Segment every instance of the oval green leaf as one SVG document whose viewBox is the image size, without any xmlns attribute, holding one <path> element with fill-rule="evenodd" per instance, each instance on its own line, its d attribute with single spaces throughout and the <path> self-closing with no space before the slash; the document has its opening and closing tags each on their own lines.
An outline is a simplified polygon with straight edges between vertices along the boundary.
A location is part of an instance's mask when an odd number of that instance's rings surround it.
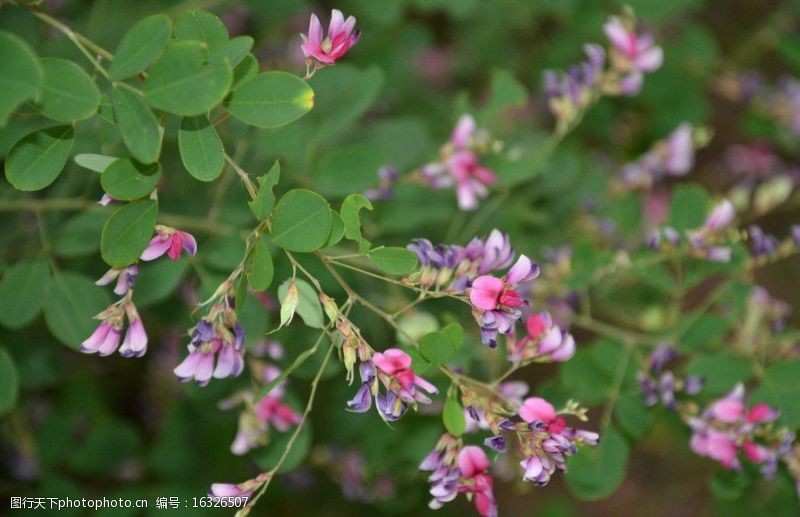
<svg viewBox="0 0 800 517">
<path fill-rule="evenodd" d="M 44 116 L 60 122 L 72 122 L 89 118 L 97 112 L 101 98 L 100 92 L 94 81 L 80 66 L 69 60 L 57 58 L 45 58 L 41 60 L 45 74 L 39 110 Z"/>
<path fill-rule="evenodd" d="M 368 255 L 370 262 L 383 272 L 395 275 L 405 275 L 414 271 L 418 265 L 418 260 L 415 254 L 405 248 L 395 247 L 382 247 L 371 250 Z"/>
<path fill-rule="evenodd" d="M 273 215 L 272 234 L 274 244 L 290 251 L 301 252 L 312 252 L 324 246 L 330 233 L 332 216 L 327 201 L 316 193 L 303 189 L 295 189 L 286 193 L 276 204 Z"/>
<path fill-rule="evenodd" d="M 189 173 L 198 180 L 207 182 L 216 179 L 222 172 L 224 165 L 224 148 L 221 140 L 214 127 L 204 115 L 183 118 L 178 134 L 178 142 L 181 161 Z"/>
<path fill-rule="evenodd" d="M 76 164 L 91 171 L 100 173 L 104 172 L 106 168 L 118 159 L 118 157 L 116 157 L 94 154 L 84 153 L 75 155 L 73 159 Z"/>
<path fill-rule="evenodd" d="M 0 416 L 2 416 L 10 410 L 13 409 L 17 402 L 19 386 L 19 377 L 13 360 L 5 349 L 0 348 Z"/>
<path fill-rule="evenodd" d="M 442 413 L 443 422 L 445 427 L 450 434 L 457 437 L 461 436 L 465 432 L 466 426 L 466 422 L 463 409 L 459 402 L 454 397 L 448 397 L 445 402 Z"/>
<path fill-rule="evenodd" d="M 309 111 L 314 106 L 314 92 L 306 82 L 294 75 L 284 72 L 266 72 L 257 75 L 239 84 L 233 92 L 227 106 L 232 115 L 243 122 L 257 127 L 268 128 L 277 127 L 293 121 L 299 118 Z"/>
<path fill-rule="evenodd" d="M 17 36 L 4 31 L 0 31 L 0 126 L 4 126 L 12 112 L 25 101 L 38 98 L 44 75 L 42 67 L 34 52 L 26 42 Z"/>
<path fill-rule="evenodd" d="M 118 268 L 125 267 L 137 261 L 140 255 L 151 239 L 156 222 L 158 210 L 157 202 L 150 200 L 141 200 L 125 205 L 114 212 L 105 225 L 101 237 L 101 256 L 110 266 Z"/>
<path fill-rule="evenodd" d="M 3 280 L 0 284 L 0 324 L 11 329 L 22 328 L 34 320 L 39 313 L 45 300 L 50 279 L 50 268 L 44 257 L 19 261 L 3 273 Z"/>
<path fill-rule="evenodd" d="M 226 59 L 229 65 L 234 68 L 242 62 L 251 50 L 254 42 L 253 38 L 249 36 L 238 36 L 226 42 L 214 50 L 211 54 L 209 60 L 212 61 L 219 61 Z"/>
<path fill-rule="evenodd" d="M 145 197 L 153 191 L 161 177 L 161 166 L 156 163 L 146 165 L 128 158 L 122 158 L 111 164 L 101 175 L 101 185 L 106 192 L 115 199 L 128 201 Z"/>
<path fill-rule="evenodd" d="M 58 176 L 64 167 L 72 149 L 74 133 L 71 126 L 56 126 L 37 131 L 26 136 L 15 145 L 9 153 L 5 162 L 5 172 L 7 180 L 18 190 L 29 191 L 39 190 L 51 184 Z"/>
<path fill-rule="evenodd" d="M 254 290 L 262 292 L 267 290 L 272 282 L 274 274 L 274 266 L 270 252 L 266 242 L 266 238 L 262 237 L 256 242 L 247 277 L 248 283 Z"/>
<path fill-rule="evenodd" d="M 107 306 L 109 300 L 107 292 L 95 286 L 94 281 L 84 275 L 70 272 L 55 273 L 44 306 L 44 316 L 47 327 L 54 336 L 64 344 L 74 349 L 78 348 L 83 340 L 89 337 L 99 322 L 92 318 Z"/>
<path fill-rule="evenodd" d="M 195 41 L 180 41 L 171 44 L 150 68 L 148 77 L 143 87 L 146 98 L 152 106 L 177 115 L 186 116 L 199 115 L 206 112 L 221 102 L 228 92 L 232 79 L 232 72 L 230 67 L 225 61 L 205 64 L 202 43 Z"/>
<path fill-rule="evenodd" d="M 161 129 L 155 116 L 144 100 L 138 94 L 120 87 L 114 87 L 112 94 L 112 101 L 115 120 L 125 145 L 133 157 L 143 163 L 152 163 L 158 159 L 161 147 Z"/>
<path fill-rule="evenodd" d="M 172 23 L 168 16 L 161 14 L 156 14 L 142 19 L 128 29 L 118 45 L 113 59 L 108 71 L 112 79 L 119 80 L 127 78 L 139 73 L 152 63 L 159 55 L 168 41 L 172 28 Z"/>
<path fill-rule="evenodd" d="M 608 426 L 601 432 L 599 445 L 592 447 L 581 447 L 576 454 L 567 460 L 568 474 L 565 478 L 567 486 L 576 497 L 582 500 L 596 500 L 604 498 L 612 494 L 624 481 L 629 453 L 629 446 L 624 437 L 615 428 Z"/>
<path fill-rule="evenodd" d="M 454 340 L 448 335 L 442 332 L 437 331 L 426 334 L 419 340 L 419 349 L 423 358 L 434 365 L 441 366 L 451 359 L 455 353 L 457 346 Z"/>
<path fill-rule="evenodd" d="M 216 16 L 208 11 L 200 10 L 191 10 L 183 13 L 178 17 L 175 23 L 175 35 L 177 40 L 189 40 L 198 41 L 204 43 L 204 51 L 206 54 L 224 44 L 228 39 L 228 32 L 223 22 Z"/>
</svg>

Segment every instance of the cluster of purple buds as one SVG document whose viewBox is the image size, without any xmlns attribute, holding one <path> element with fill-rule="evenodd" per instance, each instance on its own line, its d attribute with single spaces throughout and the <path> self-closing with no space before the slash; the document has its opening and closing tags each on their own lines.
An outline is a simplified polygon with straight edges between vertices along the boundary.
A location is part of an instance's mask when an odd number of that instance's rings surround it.
<svg viewBox="0 0 800 517">
<path fill-rule="evenodd" d="M 626 187 L 649 190 L 656 183 L 666 176 L 680 177 L 685 175 L 690 171 L 694 164 L 695 145 L 693 139 L 693 127 L 687 123 L 683 123 L 665 139 L 654 144 L 649 151 L 633 162 L 626 164 L 621 170 L 621 180 Z"/>
<path fill-rule="evenodd" d="M 436 510 L 457 497 L 458 493 L 465 493 L 472 497 L 477 511 L 481 517 L 497 517 L 497 507 L 493 493 L 493 479 L 488 473 L 490 462 L 483 450 L 476 446 L 462 446 L 461 440 L 445 433 L 439 440 L 435 448 L 427 455 L 419 466 L 419 470 L 432 472 L 428 478 L 432 499 L 429 503 L 429 508 Z"/>
<path fill-rule="evenodd" d="M 384 166 L 379 169 L 377 174 L 379 181 L 379 185 L 376 187 L 368 189 L 363 193 L 366 198 L 373 202 L 378 201 L 390 200 L 394 198 L 394 192 L 393 187 L 399 177 L 399 172 L 397 168 L 393 166 Z"/>
<path fill-rule="evenodd" d="M 586 61 L 572 66 L 560 74 L 552 70 L 546 70 L 543 75 L 544 91 L 548 101 L 548 105 L 554 117 L 561 123 L 567 124 L 573 121 L 578 114 L 592 103 L 599 89 L 605 66 L 605 50 L 598 44 L 586 44 L 583 48 L 587 57 Z"/>
<path fill-rule="evenodd" d="M 396 421 L 404 415 L 410 406 L 416 408 L 417 403 L 430 404 L 431 400 L 424 392 L 431 394 L 438 393 L 438 389 L 428 381 L 416 374 L 411 367 L 412 360 L 410 356 L 396 347 L 382 352 L 375 353 L 370 360 L 362 361 L 359 366 L 361 385 L 354 398 L 347 402 L 349 411 L 362 413 L 367 411 L 371 408 L 373 396 L 380 416 L 386 421 Z M 380 393 L 380 383 L 385 389 L 385 393 Z"/>
<path fill-rule="evenodd" d="M 437 161 L 426 164 L 420 170 L 421 177 L 431 188 L 440 189 L 455 187 L 458 205 L 461 210 L 473 210 L 477 208 L 479 199 L 488 196 L 488 186 L 494 184 L 497 180 L 494 172 L 481 163 L 481 157 L 489 152 L 492 144 L 486 131 L 478 129 L 474 118 L 469 113 L 461 116 L 448 141 L 440 150 Z"/>
<path fill-rule="evenodd" d="M 235 299 L 231 294 L 225 293 L 212 305 L 207 314 L 190 332 L 191 339 L 188 346 L 189 354 L 173 371 L 183 383 L 194 379 L 199 386 L 205 386 L 213 378 L 221 379 L 240 375 L 244 368 L 244 344 L 245 330 L 237 318 L 235 310 Z"/>
<path fill-rule="evenodd" d="M 770 234 L 765 233 L 760 226 L 753 224 L 748 227 L 748 235 L 751 245 L 751 252 L 756 256 L 760 256 L 771 255 L 776 252 L 780 243 L 776 237 Z"/>
<path fill-rule="evenodd" d="M 744 387 L 740 382 L 726 396 L 711 403 L 697 416 L 688 416 L 687 421 L 693 432 L 690 444 L 693 451 L 698 455 L 712 458 L 728 469 L 740 470 L 739 452 L 743 454 L 750 462 L 760 466 L 762 474 L 766 477 L 773 477 L 777 469 L 779 461 L 791 453 L 795 435 L 786 428 L 775 429 L 773 424 L 779 415 L 778 410 L 763 403 L 756 404 L 749 408 L 744 403 Z"/>
<path fill-rule="evenodd" d="M 507 419 L 499 425 L 499 431 L 512 431 L 517 435 L 524 458 L 520 463 L 524 472 L 523 476 L 524 480 L 532 482 L 538 486 L 545 486 L 556 471 L 566 472 L 566 458 L 575 454 L 579 445 L 595 446 L 599 440 L 599 435 L 591 431 L 568 427 L 563 416 L 556 412 L 554 406 L 544 399 L 537 397 L 531 397 L 524 400 L 518 411 L 518 415 L 521 421 L 517 422 Z M 584 419 L 586 410 L 576 407 L 569 411 Z M 489 438 L 486 443 L 496 442 L 496 438 Z M 502 451 L 498 447 L 494 450 Z"/>
<path fill-rule="evenodd" d="M 484 440 L 484 445 L 498 452 L 505 452 L 505 439 L 500 433 L 500 425 L 506 421 L 505 415 L 510 411 L 516 412 L 522 404 L 524 398 L 528 393 L 530 389 L 527 383 L 523 381 L 506 381 L 499 384 L 496 388 L 497 396 L 493 398 L 488 398 L 483 394 L 478 394 L 462 388 L 462 402 L 466 424 L 465 433 L 471 433 L 481 430 L 490 430 L 494 435 Z"/>
<path fill-rule="evenodd" d="M 140 357 L 144 355 L 147 349 L 148 338 L 144 326 L 132 299 L 133 289 L 138 272 L 138 266 L 134 264 L 125 268 L 119 269 L 113 268 L 97 281 L 96 285 L 105 286 L 116 280 L 114 292 L 122 297 L 94 317 L 101 322 L 91 336 L 82 342 L 80 350 L 85 353 L 96 353 L 102 356 L 107 356 L 113 353 L 119 348 L 120 354 L 124 357 Z M 121 333 L 126 319 L 128 323 L 127 330 L 120 346 Z"/>
<path fill-rule="evenodd" d="M 678 378 L 672 371 L 667 369 L 667 365 L 679 357 L 678 351 L 673 345 L 663 344 L 657 346 L 651 353 L 647 362 L 647 370 L 637 372 L 637 379 L 641 390 L 645 398 L 645 405 L 654 406 L 660 402 L 667 408 L 671 410 L 677 410 L 677 404 L 676 393 L 682 393 L 692 395 L 699 393 L 703 386 L 703 378 L 698 376 L 688 376 L 684 378 Z"/>
<path fill-rule="evenodd" d="M 486 239 L 474 238 L 465 246 L 442 244 L 434 245 L 426 239 L 416 239 L 407 248 L 416 254 L 421 265 L 420 272 L 411 278 L 416 281 L 423 287 L 449 290 L 458 293 L 463 292 L 478 276 L 504 269 L 512 264 L 514 254 L 508 235 L 494 229 Z"/>
<path fill-rule="evenodd" d="M 231 452 L 237 455 L 243 455 L 255 448 L 268 444 L 271 425 L 279 432 L 284 432 L 300 422 L 302 416 L 291 407 L 283 401 L 286 381 L 283 381 L 274 386 L 267 395 L 255 401 L 253 391 L 244 391 L 219 403 L 220 409 L 231 409 L 243 403 L 246 408 L 240 413 L 237 434 L 231 446 Z M 262 385 L 266 385 L 279 377 L 281 372 L 276 366 L 254 362 L 256 369 L 260 370 L 260 377 Z"/>
</svg>

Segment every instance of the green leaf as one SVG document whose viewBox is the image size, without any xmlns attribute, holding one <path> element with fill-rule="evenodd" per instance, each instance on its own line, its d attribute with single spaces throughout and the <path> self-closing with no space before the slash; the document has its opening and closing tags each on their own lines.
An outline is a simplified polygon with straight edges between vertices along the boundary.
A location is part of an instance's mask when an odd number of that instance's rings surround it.
<svg viewBox="0 0 800 517">
<path fill-rule="evenodd" d="M 155 116 L 144 100 L 137 94 L 121 87 L 113 87 L 112 102 L 115 119 L 124 143 L 134 158 L 143 163 L 152 163 L 158 159 L 161 148 L 161 129 Z"/>
<path fill-rule="evenodd" d="M 99 250 L 99 244 L 103 227 L 110 215 L 105 213 L 99 213 L 95 211 L 87 211 L 78 214 L 66 221 L 55 234 L 53 241 L 53 250 L 58 256 L 67 257 L 75 257 L 93 254 Z"/>
<path fill-rule="evenodd" d="M 101 175 L 101 186 L 112 197 L 119 200 L 135 200 L 149 195 L 159 182 L 162 173 L 160 164 L 154 163 L 146 165 L 128 158 L 122 158 L 111 164 Z"/>
<path fill-rule="evenodd" d="M 221 102 L 228 92 L 232 79 L 232 70 L 226 62 L 204 63 L 202 44 L 195 41 L 180 41 L 170 45 L 150 68 L 148 77 L 143 87 L 146 98 L 152 106 L 177 115 L 190 116 L 203 114 Z"/>
<path fill-rule="evenodd" d="M 635 392 L 620 395 L 614 407 L 614 412 L 617 422 L 622 429 L 632 437 L 636 439 L 642 438 L 649 430 L 652 426 L 655 419 L 653 410 L 647 407 L 641 393 Z"/>
<path fill-rule="evenodd" d="M 81 274 L 68 272 L 54 274 L 44 305 L 44 316 L 48 329 L 57 339 L 71 348 L 78 349 L 82 341 L 89 337 L 99 323 L 92 318 L 106 307 L 109 301 L 107 291 L 99 289 L 95 284 L 93 280 Z"/>
<path fill-rule="evenodd" d="M 338 146 L 321 155 L 313 174 L 313 183 L 320 193 L 326 196 L 344 197 L 353 192 L 363 191 L 378 184 L 379 179 L 377 174 L 381 166 L 385 165 L 390 160 L 385 151 L 370 144 L 359 143 L 354 145 Z"/>
<path fill-rule="evenodd" d="M 446 336 L 453 344 L 456 350 L 462 346 L 464 341 L 464 331 L 460 324 L 453 322 L 442 328 L 440 332 Z"/>
<path fill-rule="evenodd" d="M 444 404 L 442 412 L 442 417 L 445 428 L 452 436 L 460 437 L 465 432 L 466 426 L 466 421 L 464 415 L 463 409 L 459 402 L 453 397 L 447 397 Z"/>
<path fill-rule="evenodd" d="M 2 416 L 12 409 L 17 404 L 19 379 L 13 359 L 4 348 L 0 348 L 0 416 Z"/>
<path fill-rule="evenodd" d="M 710 481 L 710 487 L 713 494 L 717 499 L 728 501 L 734 501 L 738 499 L 743 495 L 745 490 L 751 484 L 746 472 L 741 472 L 731 469 L 729 470 L 722 470 L 715 472 Z"/>
<path fill-rule="evenodd" d="M 277 159 L 273 164 L 268 173 L 258 178 L 259 188 L 255 199 L 248 204 L 255 217 L 259 220 L 263 220 L 267 218 L 272 211 L 275 204 L 275 196 L 272 189 L 278 182 L 280 178 L 280 164 Z"/>
<path fill-rule="evenodd" d="M 247 54 L 239 64 L 234 69 L 233 73 L 234 79 L 233 77 L 234 90 L 242 83 L 257 75 L 260 69 L 260 65 L 257 59 L 251 54 Z"/>
<path fill-rule="evenodd" d="M 248 55 L 253 45 L 254 41 L 252 37 L 248 36 L 238 36 L 226 42 L 215 49 L 210 56 L 209 61 L 216 61 L 227 60 L 229 65 L 234 68 L 238 66 Z"/>
<path fill-rule="evenodd" d="M 185 12 L 178 17 L 175 23 L 175 35 L 177 40 L 192 40 L 204 43 L 205 51 L 206 54 L 222 45 L 228 41 L 228 33 L 227 29 L 221 20 L 216 16 L 208 11 L 200 10 L 191 10 Z"/>
<path fill-rule="evenodd" d="M 224 148 L 222 142 L 215 129 L 206 116 L 201 116 L 183 118 L 178 134 L 178 142 L 181 160 L 189 173 L 198 180 L 207 182 L 215 179 L 221 174 L 224 164 Z"/>
<path fill-rule="evenodd" d="M 373 210 L 372 204 L 363 194 L 352 194 L 345 198 L 341 205 L 340 214 L 343 221 L 345 230 L 344 235 L 349 239 L 358 242 L 359 248 L 359 253 L 368 253 L 371 243 L 362 237 L 361 232 L 360 210 L 364 208 L 368 210 Z"/>
<path fill-rule="evenodd" d="M 497 111 L 515 107 L 520 107 L 524 106 L 528 99 L 526 88 L 507 70 L 497 69 L 492 72 L 490 88 L 490 97 L 485 107 L 485 111 Z"/>
<path fill-rule="evenodd" d="M 425 334 L 419 341 L 419 347 L 421 355 L 428 361 L 433 364 L 439 366 L 444 364 L 454 356 L 457 345 L 452 336 L 440 331 Z"/>
<path fill-rule="evenodd" d="M 710 203 L 710 198 L 704 189 L 697 185 L 690 184 L 676 187 L 670 204 L 669 215 L 669 225 L 678 230 L 691 229 L 699 227 L 704 221 L 707 215 Z"/>
<path fill-rule="evenodd" d="M 579 500 L 598 500 L 609 496 L 617 490 L 624 480 L 626 472 L 629 453 L 629 446 L 623 436 L 614 428 L 610 426 L 601 431 L 599 445 L 592 447 L 582 447 L 576 455 L 567 459 L 568 473 L 565 477 L 567 487 Z"/>
<path fill-rule="evenodd" d="M 779 422 L 793 430 L 800 427 L 800 360 L 794 360 L 775 364 L 765 370 L 761 384 L 753 393 L 752 402 L 764 402 L 779 408 L 781 412 Z"/>
<path fill-rule="evenodd" d="M 45 258 L 33 258 L 19 261 L 6 270 L 2 276 L 3 280 L 0 284 L 0 324 L 11 329 L 22 328 L 34 320 L 39 313 L 45 300 L 50 279 L 50 268 Z"/>
<path fill-rule="evenodd" d="M 271 128 L 281 126 L 298 119 L 310 110 L 314 104 L 314 92 L 305 81 L 294 75 L 284 72 L 265 72 L 257 75 L 243 82 L 236 87 L 227 103 L 228 109 L 234 117 L 250 125 L 263 128 Z"/>
<path fill-rule="evenodd" d="M 714 355 L 705 355 L 697 357 L 686 366 L 686 375 L 699 376 L 704 379 L 703 394 L 722 395 L 728 392 L 739 382 L 746 382 L 753 374 L 752 366 L 748 361 L 727 353 L 722 353 Z"/>
<path fill-rule="evenodd" d="M 255 290 L 262 292 L 267 290 L 272 282 L 274 274 L 274 268 L 271 254 L 266 242 L 266 238 L 262 237 L 256 242 L 247 277 L 249 285 Z"/>
<path fill-rule="evenodd" d="M 133 299 L 137 307 L 143 308 L 165 300 L 175 291 L 191 265 L 187 259 L 183 258 L 176 261 L 170 260 L 157 260 L 140 269 L 136 281 Z"/>
<path fill-rule="evenodd" d="M 295 189 L 286 193 L 277 203 L 275 207 L 272 228 L 273 243 L 281 248 L 297 252 L 312 252 L 322 247 L 326 242 L 330 233 L 332 216 L 327 201 L 316 193 L 303 189 Z"/>
<path fill-rule="evenodd" d="M 7 157 L 5 163 L 5 170 L 6 178 L 17 190 L 30 191 L 39 190 L 48 186 L 58 177 L 65 165 L 72 147 L 74 134 L 71 126 L 56 126 L 37 131 L 26 136 L 14 145 Z"/>
<path fill-rule="evenodd" d="M 96 154 L 84 154 L 76 154 L 73 159 L 76 164 L 91 171 L 100 173 L 104 172 L 106 168 L 118 159 L 118 157 L 108 156 Z"/>
<path fill-rule="evenodd" d="M 153 234 L 158 212 L 158 204 L 152 200 L 140 200 L 128 204 L 115 211 L 104 226 L 101 238 L 101 256 L 112 267 L 122 268 L 135 263 L 148 244 Z"/>
<path fill-rule="evenodd" d="M 305 325 L 314 328 L 320 329 L 324 327 L 324 322 L 323 311 L 317 291 L 307 282 L 301 279 L 287 279 L 278 287 L 278 298 L 283 301 L 288 293 L 289 285 L 294 280 L 299 296 L 299 300 L 295 312 L 302 318 Z"/>
<path fill-rule="evenodd" d="M 333 246 L 340 242 L 344 235 L 344 224 L 342 218 L 335 211 L 331 209 L 332 223 L 331 227 L 331 231 L 327 241 L 324 247 L 328 247 Z"/>
<path fill-rule="evenodd" d="M 684 332 L 679 344 L 680 347 L 687 350 L 691 349 L 694 350 L 713 349 L 724 338 L 728 331 L 730 325 L 727 319 L 712 313 L 705 313 L 695 317 L 693 315 L 685 319 L 683 323 L 690 323 Z"/>
<path fill-rule="evenodd" d="M 119 80 L 127 78 L 137 74 L 146 68 L 157 58 L 164 48 L 172 30 L 172 23 L 169 17 L 163 14 L 157 14 L 141 19 L 127 30 L 116 49 L 114 56 L 108 71 L 112 79 Z"/>
<path fill-rule="evenodd" d="M 97 112 L 101 98 L 99 90 L 94 81 L 80 66 L 69 60 L 57 58 L 43 58 L 41 61 L 45 75 L 39 109 L 41 113 L 47 117 L 60 122 L 72 122 L 89 118 Z"/>
<path fill-rule="evenodd" d="M 0 31 L 0 126 L 4 126 L 7 122 L 10 115 L 15 109 L 27 100 L 35 99 L 39 97 L 44 75 L 42 67 L 34 52 L 26 42 L 14 34 L 4 31 Z"/>
<path fill-rule="evenodd" d="M 369 251 L 369 258 L 370 262 L 383 272 L 394 275 L 406 275 L 414 271 L 418 265 L 418 260 L 416 255 L 405 248 L 395 247 L 380 247 Z"/>
</svg>

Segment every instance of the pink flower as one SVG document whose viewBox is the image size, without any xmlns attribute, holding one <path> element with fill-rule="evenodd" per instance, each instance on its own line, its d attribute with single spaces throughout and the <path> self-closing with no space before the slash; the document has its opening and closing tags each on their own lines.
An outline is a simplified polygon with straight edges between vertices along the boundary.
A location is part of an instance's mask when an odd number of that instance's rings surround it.
<svg viewBox="0 0 800 517">
<path fill-rule="evenodd" d="M 655 45 L 652 36 L 646 33 L 638 34 L 633 31 L 629 31 L 617 17 L 611 17 L 603 27 L 605 33 L 614 47 L 630 64 L 633 69 L 640 71 L 656 71 L 663 62 L 663 52 L 661 48 Z"/>
<path fill-rule="evenodd" d="M 97 353 L 101 356 L 107 356 L 115 352 L 119 346 L 121 331 L 121 324 L 117 325 L 103 321 L 96 329 L 91 336 L 81 343 L 80 350 L 85 353 Z"/>
<path fill-rule="evenodd" d="M 530 397 L 525 399 L 519 410 L 520 417 L 526 422 L 531 423 L 537 421 L 548 424 L 556 419 L 556 412 L 554 406 L 541 397 Z"/>
<path fill-rule="evenodd" d="M 744 417 L 746 408 L 743 401 L 744 393 L 744 388 L 742 384 L 737 384 L 732 391 L 723 398 L 716 401 L 710 406 L 710 413 L 712 417 L 720 421 L 728 423 L 736 422 Z"/>
<path fill-rule="evenodd" d="M 734 438 L 726 433 L 710 429 L 703 433 L 695 433 L 692 437 L 690 444 L 693 451 L 699 455 L 709 457 L 716 460 L 726 468 L 739 468 L 739 463 L 737 457 L 737 447 Z"/>
<path fill-rule="evenodd" d="M 532 263 L 527 256 L 521 255 L 515 265 L 509 270 L 504 279 L 500 279 L 487 275 L 480 276 L 474 280 L 470 294 L 470 299 L 475 307 L 487 311 L 494 310 L 501 306 L 515 308 L 521 306 L 524 302 L 519 294 L 514 288 L 518 283 L 532 279 L 538 276 L 539 270 L 538 265 Z"/>
<path fill-rule="evenodd" d="M 493 185 L 497 180 L 495 174 L 488 168 L 480 164 L 477 156 L 473 151 L 464 150 L 455 152 L 448 160 L 447 164 L 450 172 L 456 183 L 456 192 L 459 208 L 463 210 L 472 210 L 476 208 L 479 199 L 488 196 L 487 185 Z"/>
<path fill-rule="evenodd" d="M 141 254 L 140 259 L 146 261 L 154 260 L 166 253 L 171 260 L 178 260 L 183 249 L 190 256 L 195 256 L 197 249 L 196 241 L 191 234 L 163 225 L 157 225 L 155 228 L 157 235 L 152 238 L 148 246 Z"/>
<path fill-rule="evenodd" d="M 574 338 L 554 323 L 552 317 L 547 311 L 529 315 L 526 321 L 526 335 L 515 342 L 509 343 L 508 354 L 509 360 L 516 362 L 531 360 L 550 362 L 566 361 L 574 355 L 576 347 Z"/>
<path fill-rule="evenodd" d="M 327 34 L 323 36 L 323 30 L 317 15 L 311 14 L 308 35 L 301 34 L 302 42 L 301 49 L 308 63 L 315 63 L 320 66 L 332 65 L 357 43 L 360 33 L 355 27 L 356 19 L 351 15 L 345 20 L 341 11 L 333 8 Z"/>
<path fill-rule="evenodd" d="M 707 218 L 703 225 L 704 229 L 711 231 L 715 231 L 727 226 L 732 222 L 735 216 L 735 209 L 732 203 L 728 199 L 723 199 L 719 204 L 715 206 L 711 213 Z"/>
<path fill-rule="evenodd" d="M 210 486 L 209 497 L 215 497 L 219 498 L 226 497 L 245 497 L 249 498 L 253 494 L 253 489 L 246 489 L 241 486 L 248 483 L 244 483 L 239 485 L 228 483 L 215 483 Z"/>
<path fill-rule="evenodd" d="M 372 359 L 373 364 L 382 372 L 387 375 L 395 377 L 403 389 L 398 394 L 401 399 L 409 397 L 426 403 L 430 401 L 424 395 L 416 393 L 415 386 L 419 387 L 431 394 L 437 393 L 438 389 L 425 379 L 415 374 L 411 368 L 412 360 L 410 356 L 401 350 L 396 348 L 392 348 L 382 352 L 375 353 Z"/>
<path fill-rule="evenodd" d="M 476 446 L 465 446 L 459 453 L 457 461 L 462 478 L 459 482 L 458 491 L 475 494 L 474 501 L 478 513 L 483 517 L 495 517 L 497 513 L 496 503 L 492 491 L 493 481 L 488 472 L 490 462 L 483 450 Z"/>
</svg>

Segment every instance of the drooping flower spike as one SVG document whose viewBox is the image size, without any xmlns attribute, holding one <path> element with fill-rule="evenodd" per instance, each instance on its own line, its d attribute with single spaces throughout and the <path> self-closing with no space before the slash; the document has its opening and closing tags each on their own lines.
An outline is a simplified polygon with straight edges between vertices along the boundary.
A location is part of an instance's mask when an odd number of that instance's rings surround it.
<svg viewBox="0 0 800 517">
<path fill-rule="evenodd" d="M 327 34 L 323 31 L 322 26 L 316 14 L 311 14 L 308 35 L 301 34 L 302 43 L 301 49 L 306 59 L 307 64 L 316 68 L 335 64 L 337 60 L 344 56 L 358 41 L 360 33 L 355 27 L 356 19 L 352 15 L 345 19 L 341 11 L 333 8 Z"/>
<path fill-rule="evenodd" d="M 197 246 L 196 241 L 191 234 L 163 225 L 156 225 L 155 229 L 156 235 L 151 240 L 147 247 L 141 254 L 140 259 L 146 261 L 151 261 L 160 257 L 166 253 L 171 260 L 178 260 L 183 250 L 190 256 L 194 256 L 197 251 Z"/>
</svg>

